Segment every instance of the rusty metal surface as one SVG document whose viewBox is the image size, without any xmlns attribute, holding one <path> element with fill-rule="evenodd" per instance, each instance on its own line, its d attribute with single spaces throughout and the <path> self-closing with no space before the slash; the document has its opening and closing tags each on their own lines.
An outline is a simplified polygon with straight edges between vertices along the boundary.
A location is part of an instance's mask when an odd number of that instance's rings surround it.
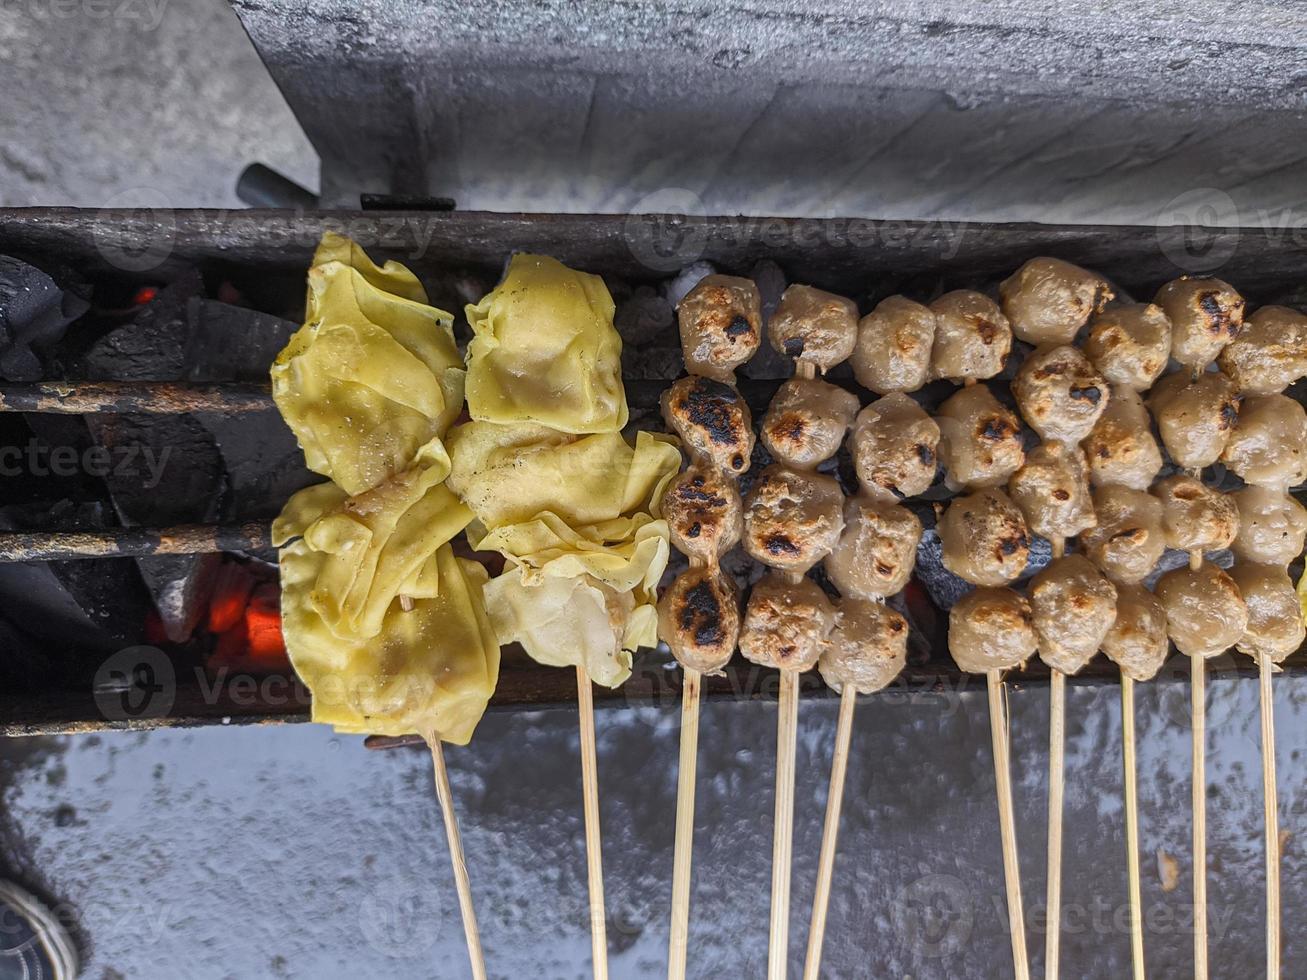
<svg viewBox="0 0 1307 980">
<path fill-rule="evenodd" d="M 268 522 L 254 522 L 238 525 L 182 525 L 166 528 L 128 528 L 88 531 L 50 532 L 0 532 L 0 562 L 21 562 L 113 557 L 133 557 L 259 550 L 271 547 L 271 528 Z"/>
<path fill-rule="evenodd" d="M 65 414 L 111 413 L 174 414 L 205 412 L 232 414 L 267 410 L 274 407 L 269 384 L 220 383 L 77 381 L 44 381 L 25 384 L 0 382 L 0 412 L 23 412 Z"/>
</svg>

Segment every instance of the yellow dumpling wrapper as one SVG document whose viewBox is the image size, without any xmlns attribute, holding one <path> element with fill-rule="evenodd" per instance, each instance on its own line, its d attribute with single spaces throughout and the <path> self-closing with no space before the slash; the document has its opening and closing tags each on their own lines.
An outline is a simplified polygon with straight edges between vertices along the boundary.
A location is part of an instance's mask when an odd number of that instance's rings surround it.
<svg viewBox="0 0 1307 980">
<path fill-rule="evenodd" d="M 430 451 L 421 464 L 390 479 L 371 490 L 351 498 L 332 483 L 309 487 L 290 498 L 273 527 L 273 544 L 280 545 L 299 536 L 320 563 L 310 591 L 305 599 L 332 633 L 344 639 L 364 639 L 378 634 L 387 611 L 398 595 L 436 594 L 436 584 L 424 585 L 419 578 L 435 571 L 429 560 L 439 548 L 454 538 L 472 520 L 472 513 L 442 482 L 445 457 L 433 461 Z"/>
<path fill-rule="evenodd" d="M 408 270 L 393 260 L 378 268 L 354 242 L 329 232 L 320 244 L 309 272 L 305 325 L 294 334 L 271 368 L 273 398 L 304 452 L 308 468 L 329 478 L 350 494 L 362 493 L 411 466 L 422 451 L 436 458 L 443 457 L 442 437 L 462 409 L 465 371 L 452 331 L 452 315 L 430 306 L 419 280 Z"/>
<path fill-rule="evenodd" d="M 497 684 L 500 658 L 498 641 L 484 609 L 482 593 L 488 577 L 482 565 L 456 557 L 450 545 L 443 545 L 427 560 L 428 567 L 404 589 L 414 600 L 412 609 L 405 611 L 396 600 L 385 609 L 377 635 L 364 639 L 345 640 L 329 629 L 310 599 L 320 573 L 321 557 L 301 538 L 281 551 L 282 611 L 287 650 L 297 673 L 312 692 L 312 721 L 333 725 L 338 732 L 395 735 L 436 733 L 442 740 L 461 745 L 467 744 Z"/>
<path fill-rule="evenodd" d="M 613 324 L 614 303 L 601 277 L 570 269 L 552 257 L 520 253 L 511 258 L 504 280 L 478 303 L 466 306 L 466 315 L 475 335 L 468 347 L 467 402 L 472 419 L 502 423 L 535 422 L 569 433 L 618 432 L 626 425 L 628 413 L 621 373 L 621 339 Z"/>
</svg>

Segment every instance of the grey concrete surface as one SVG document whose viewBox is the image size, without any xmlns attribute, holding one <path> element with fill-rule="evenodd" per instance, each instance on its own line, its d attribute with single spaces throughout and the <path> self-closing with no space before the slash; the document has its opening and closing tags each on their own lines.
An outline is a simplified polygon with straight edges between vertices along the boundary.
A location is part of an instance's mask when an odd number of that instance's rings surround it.
<svg viewBox="0 0 1307 980">
<path fill-rule="evenodd" d="M 41 891 L 72 921 L 93 978 L 462 977 L 469 974 L 427 757 L 417 751 L 366 753 L 359 740 L 303 726 L 0 741 L 0 855 L 7 872 Z M 234 205 L 234 176 L 255 158 L 315 187 L 315 157 L 228 8 L 215 0 L 170 0 L 104 21 L 87 0 L 65 17 L 41 0 L 0 7 L 0 204 L 108 204 L 161 195 L 173 205 Z M 1126 115 L 925 94 L 884 106 L 896 127 L 827 163 L 836 192 L 822 204 L 788 179 L 755 194 L 754 203 L 818 212 L 874 207 L 884 214 L 1147 221 L 1170 196 L 1191 185 L 1240 186 L 1247 147 L 1259 147 L 1261 173 L 1240 203 L 1290 205 L 1301 191 L 1292 134 L 1231 107 L 1220 117 L 1240 138 L 1214 150 L 1204 135 L 1212 117 L 1186 109 L 1170 129 L 1129 128 Z M 987 712 L 979 686 L 940 698 L 895 690 L 859 708 L 825 959 L 827 977 L 998 977 L 1010 975 Z M 448 753 L 491 973 L 495 978 L 588 976 L 584 859 L 575 715 L 564 712 L 488 717 L 471 748 Z M 709 705 L 703 723 L 690 964 L 693 978 L 760 977 L 765 972 L 775 711 L 765 704 Z M 664 974 L 678 732 L 675 711 L 637 708 L 599 715 L 600 769 L 613 977 L 650 979 Z M 1119 718 L 1115 688 L 1085 688 L 1069 695 L 1063 975 L 1112 979 L 1128 974 Z M 1262 970 L 1264 921 L 1257 695 L 1252 681 L 1210 683 L 1208 796 L 1213 977 L 1248 976 Z M 1190 974 L 1189 735 L 1184 665 L 1172 665 L 1165 680 L 1139 688 L 1139 762 L 1148 964 L 1158 979 Z M 580 189 L 459 177 L 480 206 L 621 207 L 665 185 L 697 187 L 711 203 L 756 186 L 758 169 L 703 167 L 694 147 L 668 143 L 662 158 L 599 154 L 595 179 Z M 1307 901 L 1307 859 L 1301 831 L 1307 804 L 1307 679 L 1276 680 L 1286 923 L 1284 976 L 1307 976 L 1307 947 L 1293 926 Z M 1021 860 L 1034 972 L 1041 972 L 1048 695 L 1041 689 L 1014 692 L 1011 701 Z M 791 966 L 797 972 L 806 931 L 834 724 L 833 704 L 802 708 Z M 1270 3 L 1224 10 L 1239 44 L 1259 52 L 1300 41 L 1291 7 Z M 724 120 L 722 161 L 742 145 L 754 161 L 784 130 L 767 106 L 799 95 L 762 91 L 749 118 Z M 977 170 L 953 157 L 929 114 L 951 114 L 994 162 Z M 1098 155 L 1072 152 L 1057 133 L 1088 126 Z M 1068 32 L 1101 29 L 1090 3 L 1068 11 Z M 593 106 L 622 133 L 621 98 L 605 103 L 602 88 Z M 341 16 L 365 55 L 367 21 Z M 696 119 L 714 120 L 712 99 L 699 96 Z M 1177 22 L 1176 4 L 1160 10 L 1159 31 Z M 905 160 L 936 159 L 923 180 Z M 1162 884 L 1170 860 L 1179 874 L 1173 890 Z M 1212 29 L 1181 45 L 1214 43 Z"/>
</svg>

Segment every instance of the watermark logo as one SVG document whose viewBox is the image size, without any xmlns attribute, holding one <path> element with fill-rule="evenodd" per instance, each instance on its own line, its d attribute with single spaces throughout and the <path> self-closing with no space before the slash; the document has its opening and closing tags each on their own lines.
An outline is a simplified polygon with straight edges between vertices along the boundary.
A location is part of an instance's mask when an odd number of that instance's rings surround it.
<svg viewBox="0 0 1307 980">
<path fill-rule="evenodd" d="M 160 26 L 169 0 L 0 0 L 0 11 L 26 14 L 41 23 L 52 23 L 82 18 L 141 32 L 152 32 Z"/>
<path fill-rule="evenodd" d="M 111 197 L 98 213 L 94 233 L 96 248 L 102 258 L 111 266 L 126 272 L 141 273 L 152 271 L 164 263 L 172 253 L 176 237 L 176 217 L 169 197 L 157 188 L 137 187 L 125 190 Z M 133 213 L 133 221 L 120 222 L 113 212 L 125 209 Z"/>
<path fill-rule="evenodd" d="M 440 931 L 441 907 L 430 887 L 388 882 L 380 885 L 365 896 L 359 906 L 359 926 L 368 945 L 378 953 L 389 958 L 404 959 L 421 956 L 435 944 Z"/>
<path fill-rule="evenodd" d="M 956 954 L 965 948 L 970 939 L 974 925 L 974 900 L 970 891 L 959 878 L 943 874 L 929 874 L 912 882 L 900 890 L 892 908 L 892 920 L 896 931 L 904 943 L 924 957 L 942 957 Z"/>
<path fill-rule="evenodd" d="M 1240 240 L 1240 212 L 1230 194 L 1216 188 L 1196 188 L 1175 196 L 1160 210 L 1157 221 L 1157 240 L 1162 253 L 1184 272 L 1197 275 L 1208 274 L 1220 268 L 1234 255 Z"/>
<path fill-rule="evenodd" d="M 706 211 L 702 200 L 695 192 L 682 188 L 665 188 L 642 197 L 634 206 L 625 223 L 624 235 L 632 255 L 644 266 L 652 271 L 671 272 L 677 271 L 702 257 L 707 240 Z"/>
<path fill-rule="evenodd" d="M 97 670 L 93 683 L 94 698 L 103 717 L 112 721 L 126 721 L 167 716 L 171 710 L 176 697 L 176 677 L 172 662 L 164 651 L 152 646 L 134 646 L 119 651 L 107 658 Z"/>
</svg>

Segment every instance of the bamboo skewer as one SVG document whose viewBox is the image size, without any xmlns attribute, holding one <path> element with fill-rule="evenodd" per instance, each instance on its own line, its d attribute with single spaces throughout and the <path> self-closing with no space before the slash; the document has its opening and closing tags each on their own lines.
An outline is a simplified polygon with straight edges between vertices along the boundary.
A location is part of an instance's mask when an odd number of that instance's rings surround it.
<svg viewBox="0 0 1307 980">
<path fill-rule="evenodd" d="M 485 980 L 486 974 L 484 959 L 459 828 L 440 739 L 435 731 L 427 731 L 422 734 L 429 747 L 433 763 L 434 782 L 443 817 L 472 973 L 474 980 Z"/>
<path fill-rule="evenodd" d="M 838 833 L 857 694 L 853 684 L 845 684 L 842 690 L 826 810 L 804 972 L 804 980 L 818 980 L 834 863 L 836 854 Z"/>
<path fill-rule="evenodd" d="M 590 922 L 592 945 L 593 974 L 596 980 L 607 980 L 608 974 L 605 909 L 602 866 L 602 839 L 599 815 L 596 742 L 593 700 L 590 680 L 584 666 L 577 665 L 577 677 L 584 811 L 588 875 Z"/>
<path fill-rule="evenodd" d="M 1266 882 L 1267 920 L 1266 943 L 1268 980 L 1278 980 L 1281 971 L 1280 956 L 1281 932 L 1280 853 L 1278 818 L 1278 797 L 1276 779 L 1274 723 L 1271 681 L 1273 668 L 1271 659 L 1262 653 L 1258 658 L 1260 679 L 1261 731 L 1263 764 L 1264 814 L 1266 841 Z"/>
<path fill-rule="evenodd" d="M 1134 708 L 1134 680 L 1122 671 L 1121 680 L 1124 786 L 1128 879 L 1128 890 L 1130 905 L 1131 947 L 1134 980 L 1144 980 L 1145 976 L 1142 912 L 1142 900 L 1138 829 L 1137 773 Z"/>
<path fill-rule="evenodd" d="M 1007 720 L 1003 702 L 1003 685 L 1000 670 L 992 669 L 986 673 L 993 750 L 999 811 L 1010 934 L 1016 980 L 1030 980 L 1026 943 L 1010 771 L 1010 757 Z"/>
<path fill-rule="evenodd" d="M 777 735 L 777 752 L 770 930 L 768 980 L 784 980 L 787 971 L 789 915 L 793 832 L 794 797 L 797 729 L 799 698 L 799 677 L 796 671 L 782 670 L 780 676 Z"/>
<path fill-rule="evenodd" d="M 682 694 L 680 746 L 674 857 L 668 976 L 670 980 L 685 980 L 686 967 L 696 784 L 697 752 L 700 710 L 701 676 L 699 671 L 683 666 L 684 680 Z"/>
<path fill-rule="evenodd" d="M 1207 980 L 1208 973 L 1207 940 L 1208 926 L 1206 876 L 1205 765 L 1205 665 L 1202 657 L 1195 656 L 1191 659 L 1192 790 L 1192 839 L 1194 886 L 1194 968 L 1195 980 Z M 1189 557 L 1190 568 L 1196 570 L 1202 566 L 1203 556 L 1202 551 L 1191 551 Z"/>
<path fill-rule="evenodd" d="M 1059 969 L 1061 920 L 1060 909 L 1061 885 L 1062 833 L 1063 826 L 1066 676 L 1062 671 L 1053 669 L 1050 680 L 1050 738 L 1047 849 L 1045 971 L 1046 980 L 1055 980 Z M 1062 557 L 1065 551 L 1065 538 L 1055 537 L 1051 542 L 1052 556 L 1054 560 Z"/>
</svg>

